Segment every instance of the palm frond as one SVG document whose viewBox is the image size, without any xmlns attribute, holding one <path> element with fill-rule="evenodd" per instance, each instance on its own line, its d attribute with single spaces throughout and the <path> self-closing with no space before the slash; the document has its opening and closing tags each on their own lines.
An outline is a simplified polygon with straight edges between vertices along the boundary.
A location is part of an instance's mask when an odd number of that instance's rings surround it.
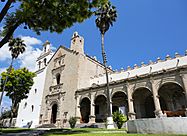
<svg viewBox="0 0 187 136">
<path fill-rule="evenodd" d="M 26 46 L 24 42 L 21 38 L 16 38 L 14 39 L 13 37 L 11 40 L 10 38 L 9 45 L 9 51 L 11 51 L 12 60 L 13 59 L 15 59 L 26 50 L 25 49 Z"/>
<path fill-rule="evenodd" d="M 105 4 L 102 6 L 96 11 L 94 13 L 97 17 L 95 21 L 96 25 L 99 29 L 102 34 L 104 34 L 107 30 L 108 32 L 109 27 L 112 26 L 113 26 L 113 22 L 115 22 L 117 17 L 117 12 L 115 6 L 112 6 L 110 2 L 106 3 L 108 4 Z"/>
</svg>

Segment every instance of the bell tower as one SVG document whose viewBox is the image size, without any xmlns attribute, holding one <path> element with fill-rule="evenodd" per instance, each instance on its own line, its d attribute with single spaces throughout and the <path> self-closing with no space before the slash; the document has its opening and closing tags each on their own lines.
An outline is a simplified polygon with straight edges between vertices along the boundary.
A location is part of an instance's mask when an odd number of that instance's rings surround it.
<svg viewBox="0 0 187 136">
<path fill-rule="evenodd" d="M 36 62 L 37 66 L 36 67 L 36 71 L 44 69 L 47 65 L 47 63 L 49 60 L 51 56 L 52 52 L 50 45 L 51 47 L 51 45 L 49 41 L 46 41 L 43 45 L 43 47 L 41 55 L 37 58 Z"/>
<path fill-rule="evenodd" d="M 82 54 L 84 54 L 84 38 L 79 35 L 78 32 L 74 32 L 72 37 L 71 40 L 71 45 L 70 49 L 78 52 Z"/>
</svg>

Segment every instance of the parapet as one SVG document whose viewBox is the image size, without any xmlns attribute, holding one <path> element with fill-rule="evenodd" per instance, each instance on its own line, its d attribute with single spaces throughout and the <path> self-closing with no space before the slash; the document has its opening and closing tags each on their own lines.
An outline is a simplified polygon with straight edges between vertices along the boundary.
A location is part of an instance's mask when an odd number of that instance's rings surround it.
<svg viewBox="0 0 187 136">
<path fill-rule="evenodd" d="M 109 74 L 109 79 L 113 79 L 109 82 L 125 79 L 135 77 L 139 77 L 143 75 L 147 75 L 153 73 L 161 71 L 164 72 L 170 69 L 172 69 L 180 67 L 187 65 L 187 49 L 185 52 L 185 55 L 180 55 L 180 54 L 176 52 L 173 58 L 169 55 L 166 55 L 165 59 L 161 59 L 159 56 L 156 60 L 157 61 L 152 61 L 150 60 L 147 64 L 143 62 L 141 62 L 141 65 L 134 64 L 134 66 L 132 67 L 128 66 L 125 70 L 125 68 L 121 68 L 121 70 L 114 71 L 113 73 Z M 90 80 L 90 85 L 94 84 L 102 84 L 106 83 L 106 78 L 104 73 L 102 76 L 96 77 L 92 77 Z"/>
</svg>

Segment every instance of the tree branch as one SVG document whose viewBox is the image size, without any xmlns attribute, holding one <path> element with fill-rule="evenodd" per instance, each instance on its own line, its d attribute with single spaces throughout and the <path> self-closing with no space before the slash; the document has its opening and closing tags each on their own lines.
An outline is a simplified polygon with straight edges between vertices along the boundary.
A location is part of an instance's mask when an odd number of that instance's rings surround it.
<svg viewBox="0 0 187 136">
<path fill-rule="evenodd" d="M 18 23 L 17 23 L 9 29 L 5 37 L 3 37 L 3 38 L 0 42 L 0 48 L 9 41 L 10 37 L 12 36 L 14 32 L 20 24 Z"/>
<path fill-rule="evenodd" d="M 0 24 L 1 22 L 2 21 L 4 17 L 7 13 L 11 5 L 15 0 L 8 0 L 6 4 L 1 11 L 0 16 Z"/>
</svg>

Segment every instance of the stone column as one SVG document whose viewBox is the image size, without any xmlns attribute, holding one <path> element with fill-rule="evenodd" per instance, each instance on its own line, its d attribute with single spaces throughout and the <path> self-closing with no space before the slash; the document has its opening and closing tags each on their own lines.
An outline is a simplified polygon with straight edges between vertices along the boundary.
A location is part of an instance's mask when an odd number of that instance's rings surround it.
<svg viewBox="0 0 187 136">
<path fill-rule="evenodd" d="M 161 110 L 159 98 L 158 91 L 156 87 L 155 82 L 152 78 L 151 80 L 152 90 L 154 103 L 155 107 L 155 112 L 154 110 L 155 114 L 155 117 L 158 118 L 163 117 L 163 114 Z"/>
<path fill-rule="evenodd" d="M 131 92 L 130 91 L 129 85 L 127 82 L 127 89 L 128 103 L 128 109 L 129 107 L 128 116 L 129 120 L 133 120 L 137 118 L 135 116 L 136 114 L 134 111 L 134 106 Z"/>
<path fill-rule="evenodd" d="M 44 113 L 44 124 L 50 124 L 51 122 L 50 123 L 51 119 L 50 108 L 51 108 L 49 102 L 49 100 L 47 100 L 47 101 Z"/>
<path fill-rule="evenodd" d="M 81 119 L 80 121 L 81 117 L 80 108 L 80 95 L 79 95 L 77 96 L 76 97 L 76 106 L 75 115 L 77 118 L 77 124 L 80 124 Z"/>
<path fill-rule="evenodd" d="M 186 118 L 187 116 L 187 77 L 183 76 L 185 75 L 180 75 L 183 83 L 185 96 L 186 100 L 186 106 L 185 109 L 186 107 L 185 111 L 186 109 L 185 114 Z"/>
<path fill-rule="evenodd" d="M 61 125 L 62 120 L 60 112 L 61 101 L 59 100 L 57 104 L 57 112 L 56 121 L 56 125 L 58 128 L 62 127 L 62 123 Z"/>
<path fill-rule="evenodd" d="M 94 99 L 95 93 L 91 93 L 91 97 L 90 98 L 91 102 L 90 106 L 90 110 L 89 123 L 95 123 L 95 106 Z"/>
<path fill-rule="evenodd" d="M 52 109 L 50 106 L 47 110 L 47 124 L 50 124 L 51 123 L 51 119 Z"/>
</svg>

